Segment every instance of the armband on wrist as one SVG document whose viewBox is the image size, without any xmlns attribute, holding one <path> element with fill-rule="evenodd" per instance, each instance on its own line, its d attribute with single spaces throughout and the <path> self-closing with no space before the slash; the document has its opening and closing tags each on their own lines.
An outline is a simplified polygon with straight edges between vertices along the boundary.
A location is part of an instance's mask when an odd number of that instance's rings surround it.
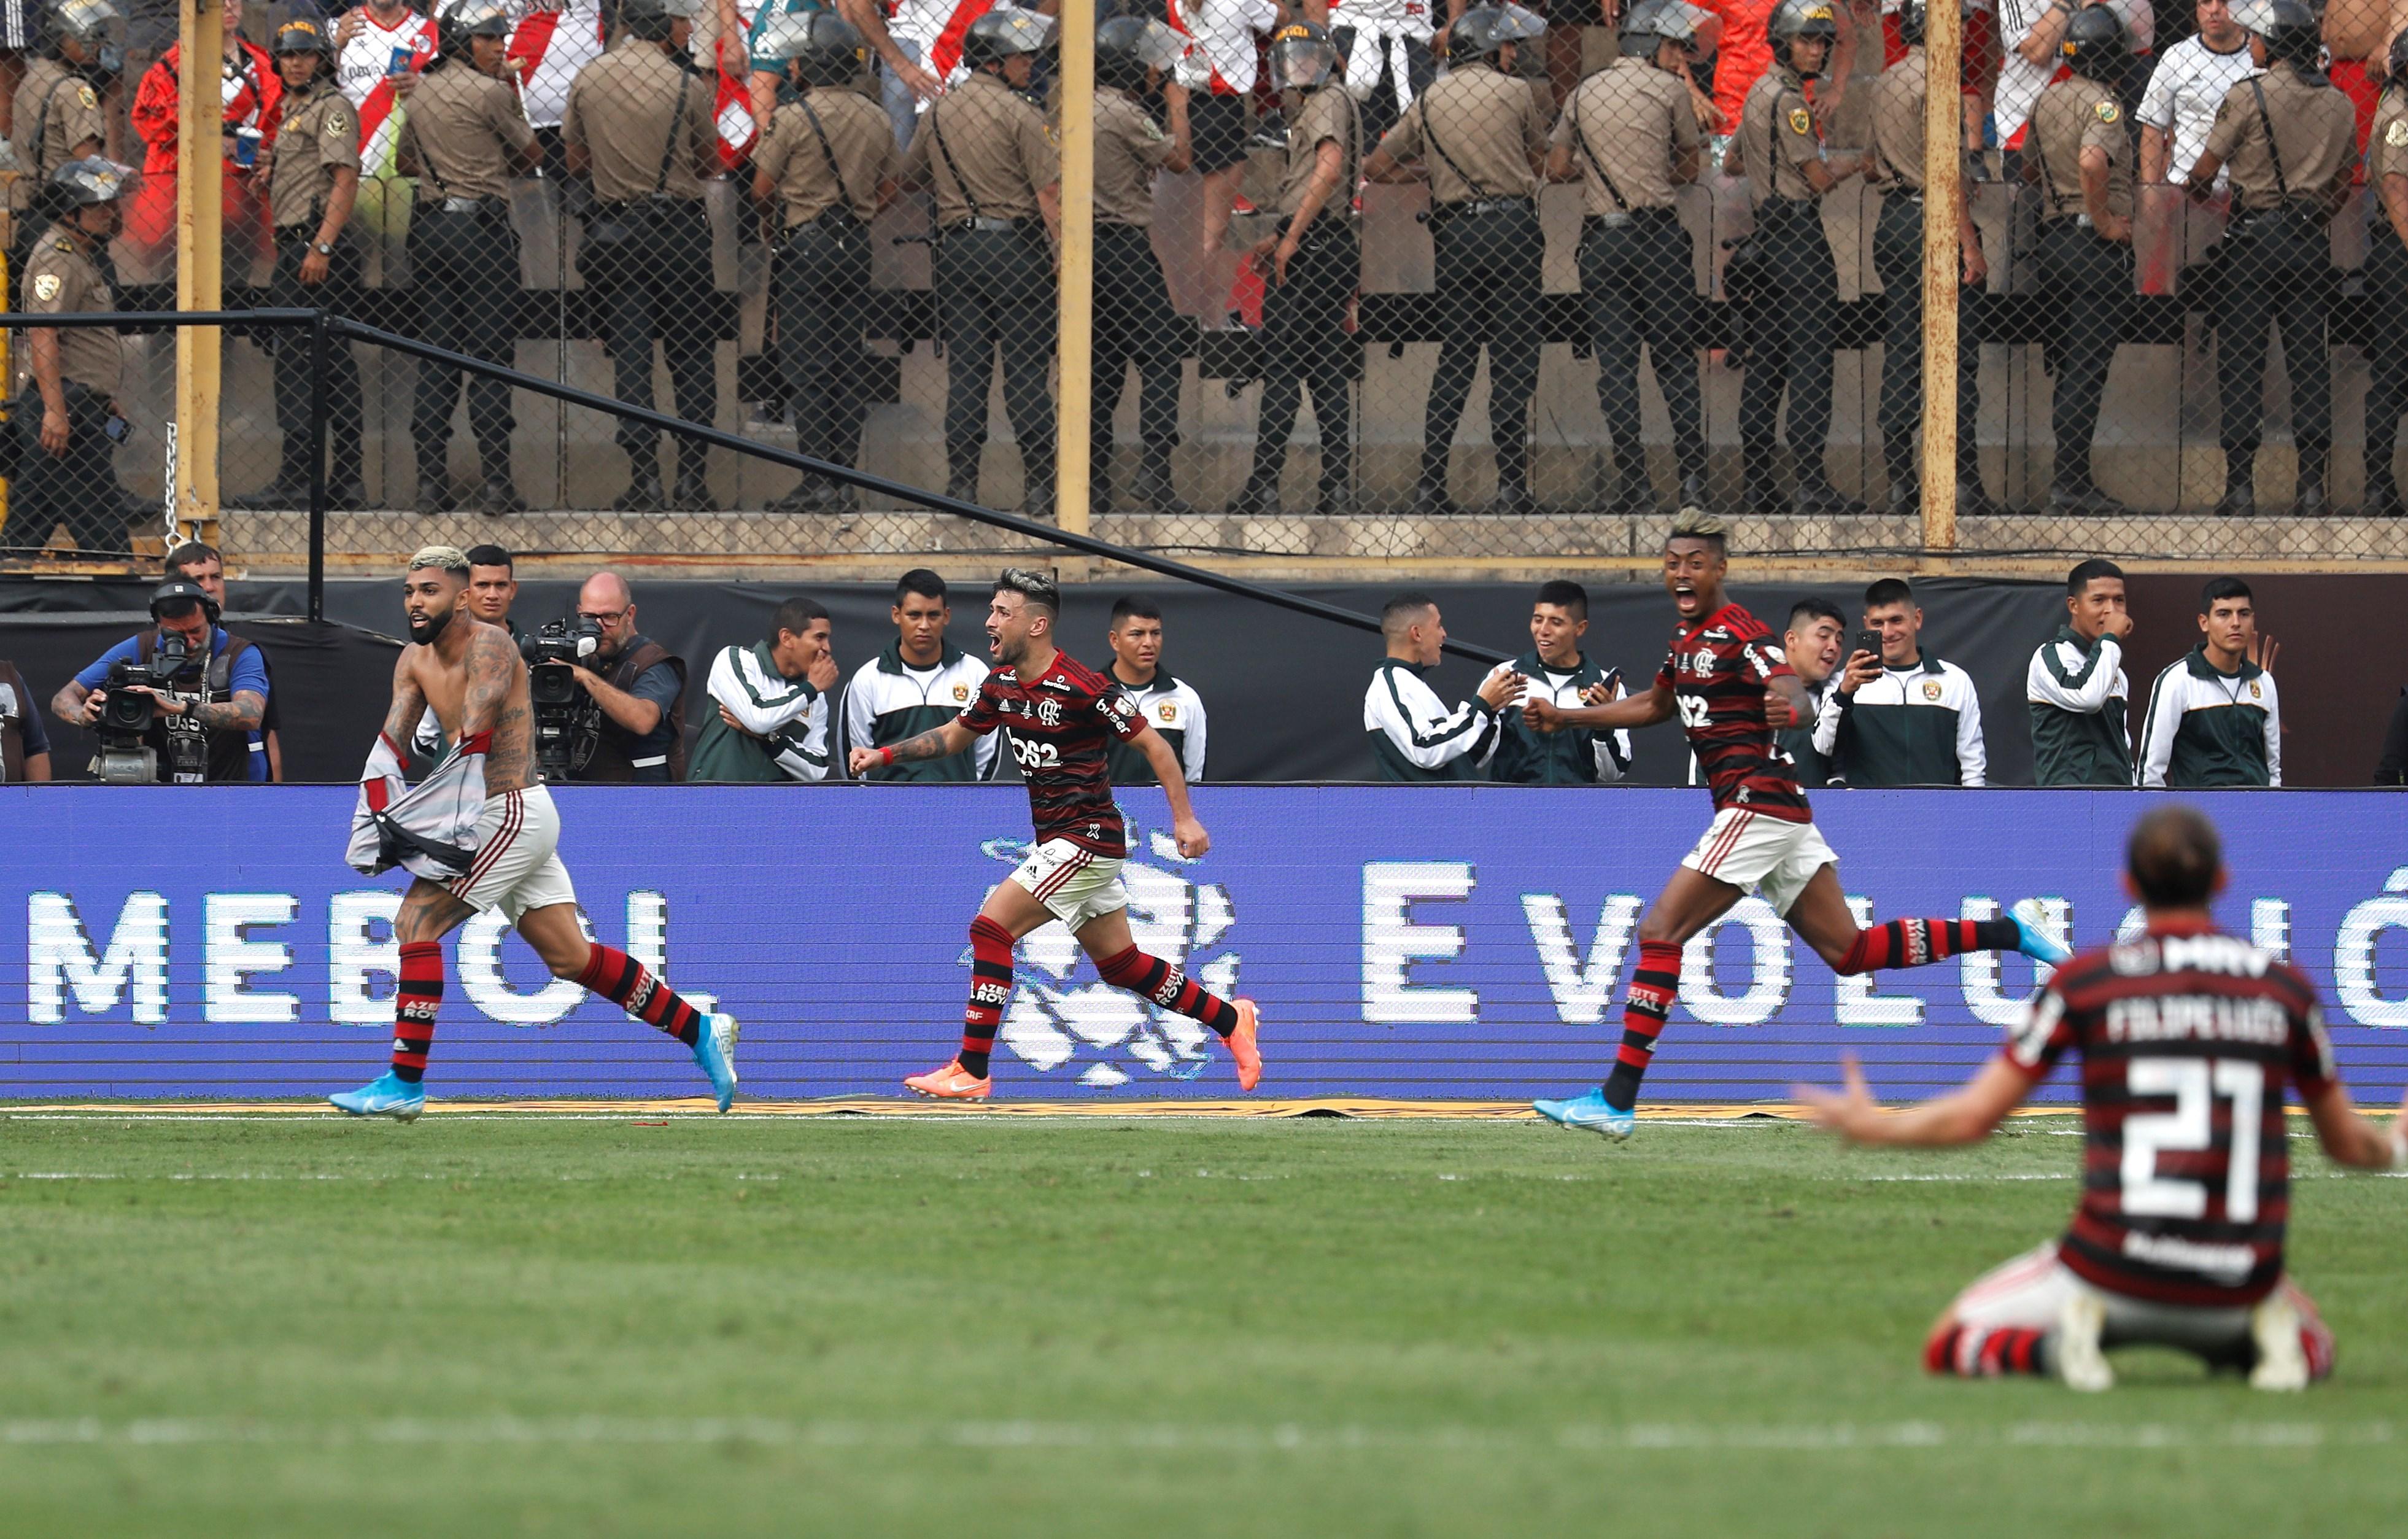
<svg viewBox="0 0 2408 1539">
<path fill-rule="evenodd" d="M 895 750 L 890 746 L 882 747 L 879 750 L 882 756 L 882 767 L 890 767 L 897 761 Z"/>
</svg>

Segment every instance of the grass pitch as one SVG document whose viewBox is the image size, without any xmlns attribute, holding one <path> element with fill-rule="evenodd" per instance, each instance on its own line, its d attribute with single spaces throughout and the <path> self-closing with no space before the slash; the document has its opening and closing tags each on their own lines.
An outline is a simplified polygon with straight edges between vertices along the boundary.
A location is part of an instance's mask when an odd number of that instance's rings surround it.
<svg viewBox="0 0 2408 1539">
<path fill-rule="evenodd" d="M 2408 1332 L 2398 1242 L 2408 1187 L 2300 1161 L 2293 1262 L 2341 1337 L 2339 1380 L 2304 1397 L 2262 1397 L 2170 1356 L 2124 1355 L 2117 1392 L 2086 1399 L 2050 1384 L 1932 1382 L 1916 1366 L 1926 1322 L 1964 1280 L 2057 1230 L 2071 1201 L 2078 1143 L 2049 1119 L 1963 1157 L 1848 1154 L 1796 1126 L 1643 1127 L 1627 1148 L 1537 1125 L 545 1118 L 521 1115 L 393 1127 L 322 1119 L 0 1119 L 0 1526 L 12 1534 L 949 1533 L 1105 1534 L 1598 1532 L 1733 1534 L 2356 1532 L 2391 1525 L 2408 1444 Z"/>
</svg>

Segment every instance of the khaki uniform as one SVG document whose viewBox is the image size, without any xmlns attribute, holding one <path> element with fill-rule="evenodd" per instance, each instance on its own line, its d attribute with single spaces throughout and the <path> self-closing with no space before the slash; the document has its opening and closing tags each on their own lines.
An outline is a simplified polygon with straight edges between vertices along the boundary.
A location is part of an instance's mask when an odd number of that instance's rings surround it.
<svg viewBox="0 0 2408 1539">
<path fill-rule="evenodd" d="M 1554 133 L 1554 145 L 1569 151 L 1583 179 L 1585 214 L 1579 255 L 1584 306 L 1598 370 L 1598 397 L 1612 440 L 1613 473 L 1604 508 L 1637 512 L 1652 505 L 1641 436 L 1640 363 L 1642 340 L 1653 354 L 1657 381 L 1667 403 L 1685 500 L 1703 499 L 1706 450 L 1696 351 L 1695 250 L 1674 211 L 1676 161 L 1699 151 L 1701 137 L 1684 84 L 1644 58 L 1627 56 L 1584 80 L 1567 101 Z"/>
<path fill-rule="evenodd" d="M 338 314 L 357 314 L 364 292 L 360 252 L 342 231 L 337 233 L 322 283 L 304 284 L 300 274 L 318 238 L 338 170 L 360 170 L 361 130 L 357 110 L 322 73 L 304 94 L 286 96 L 267 148 L 272 156 L 265 194 L 275 235 L 275 265 L 270 282 L 271 303 L 280 307 L 325 309 Z M 307 507 L 312 380 L 308 332 L 283 327 L 272 338 L 276 407 L 281 439 L 278 470 L 268 488 L 242 500 L 253 506 Z M 357 364 L 351 347 L 338 343 L 328 349 L 327 396 L 330 496 L 337 505 L 357 505 L 365 496 L 362 475 L 363 402 Z"/>
<path fill-rule="evenodd" d="M 20 468 L 12 488 L 8 518 L 15 544 L 40 545 L 49 539 L 56 525 L 64 520 L 77 547 L 89 551 L 124 553 L 129 549 L 125 500 L 115 479 L 112 445 L 106 433 L 122 372 L 123 342 L 115 331 L 94 328 L 58 328 L 62 377 L 70 433 L 64 454 L 53 456 L 35 441 L 46 410 L 34 394 L 8 427 L 23 435 Z M 107 313 L 121 308 L 107 275 L 81 239 L 52 224 L 36 239 L 22 281 L 22 306 L 28 314 Z M 16 386 L 21 393 L 31 390 L 33 346 L 29 336 L 16 352 Z"/>
<path fill-rule="evenodd" d="M 2391 178 L 2408 181 L 2408 82 L 2394 82 L 2383 93 L 2370 135 L 2366 171 L 2369 200 L 2375 203 L 2366 272 L 2369 297 L 2376 315 L 2395 318 L 2408 314 L 2408 246 L 2380 207 L 2380 191 Z M 2367 511 L 2399 517 L 2403 511 L 2394 463 L 2400 423 L 2408 407 L 2408 342 L 2394 330 L 2369 348 L 2372 382 L 2367 399 L 2365 463 Z"/>
<path fill-rule="evenodd" d="M 1350 381 L 1362 349 L 1346 332 L 1349 309 L 1361 277 L 1359 242 L 1351 209 L 1364 151 L 1364 111 L 1334 76 L 1329 84 L 1301 96 L 1287 94 L 1289 127 L 1278 203 L 1278 233 L 1284 237 L 1301 209 L 1324 144 L 1337 144 L 1341 154 L 1339 179 L 1302 237 L 1284 280 L 1266 286 L 1259 342 L 1263 382 L 1251 475 L 1233 512 L 1276 512 L 1281 474 L 1307 382 L 1320 439 L 1319 510 L 1330 513 L 1351 511 L 1353 449 Z"/>
<path fill-rule="evenodd" d="M 2098 499 L 2089 456 L 2103 393 L 2133 293 L 2133 254 L 2128 241 L 2111 241 L 2097 229 L 2086 209 L 2080 162 L 2085 150 L 2099 150 L 2108 158 L 2107 212 L 2128 220 L 2134 206 L 2135 151 L 2131 127 L 2111 85 L 2078 76 L 2048 86 L 2034 106 L 2027 138 L 2028 155 L 2040 180 L 2039 274 L 2047 324 L 2046 357 L 2055 377 L 2052 408 L 2055 456 L 2051 500 L 2071 506 Z"/>
<path fill-rule="evenodd" d="M 702 202 L 700 168 L 715 156 L 712 79 L 685 70 L 657 43 L 629 38 L 581 68 L 570 88 L 562 125 L 563 143 L 588 152 L 596 208 L 578 252 L 579 268 L 601 304 L 617 398 L 652 408 L 654 339 L 667 362 L 679 417 L 710 424 L 717 412 L 714 238 Z M 623 503 L 630 511 L 659 505 L 661 436 L 652 428 L 623 416 L 613 435 L 629 455 L 633 480 Z M 675 504 L 694 510 L 710 507 L 700 445 L 681 446 Z"/>
<path fill-rule="evenodd" d="M 274 142 L 268 197 L 271 220 L 280 234 L 315 232 L 338 169 L 360 170 L 360 124 L 356 109 L 331 81 L 319 79 L 307 96 L 287 99 Z"/>
<path fill-rule="evenodd" d="M 1527 413 L 1538 378 L 1544 239 L 1533 201 L 1540 179 L 1532 162 L 1548 149 L 1547 125 L 1526 79 L 1501 73 L 1485 61 L 1457 65 L 1418 96 L 1380 143 L 1383 153 L 1398 162 L 1420 161 L 1428 171 L 1440 351 L 1426 406 L 1416 507 L 1425 515 L 1446 508 L 1449 453 L 1484 346 L 1491 359 L 1489 420 L 1498 466 L 1499 511 L 1535 511 L 1528 482 Z"/>
<path fill-rule="evenodd" d="M 900 161 L 890 121 L 882 107 L 850 88 L 822 86 L 778 107 L 754 168 L 776 183 L 785 234 L 775 259 L 779 351 L 794 411 L 799 453 L 848 466 L 854 464 L 867 394 L 862 380 L 862 327 L 871 280 L 871 254 L 867 226 L 877 211 L 880 187 L 899 175 Z M 850 487 L 826 494 L 809 477 L 797 496 L 853 500 Z"/>
<path fill-rule="evenodd" d="M 2331 259 L 2329 225 L 2357 161 L 2355 110 L 2348 98 L 2321 75 L 2304 77 L 2286 62 L 2277 62 L 2263 74 L 2243 80 L 2229 91 L 2207 138 L 2206 150 L 2229 167 L 2234 213 L 2225 236 L 2224 271 L 2211 312 L 2216 330 L 2220 437 L 2227 459 L 2227 508 L 2250 486 L 2263 424 L 2262 393 L 2272 327 L 2280 327 L 2301 482 L 2313 481 L 2321 496 L 2332 438 L 2329 324 L 2338 280 Z"/>
<path fill-rule="evenodd" d="M 932 268 L 949 370 L 945 430 L 949 494 L 975 502 L 996 356 L 1000 347 L 1005 407 L 1022 450 L 1028 511 L 1052 512 L 1054 463 L 1054 418 L 1049 387 L 1055 279 L 1036 193 L 1059 182 L 1058 149 L 1040 114 L 983 68 L 926 108 L 905 157 L 905 179 L 933 187 L 939 235 Z"/>
<path fill-rule="evenodd" d="M 1828 481 L 1823 461 L 1832 416 L 1832 378 L 1839 310 L 1838 269 L 1821 218 L 1821 200 L 1802 167 L 1822 156 L 1822 141 L 1799 74 L 1777 65 L 1759 79 L 1745 99 L 1740 131 L 1741 153 L 1755 207 L 1756 228 L 1748 242 L 1759 262 L 1757 292 L 1750 295 L 1739 316 L 1745 367 L 1740 410 L 1745 507 L 1750 511 L 1783 511 L 1773 489 L 1773 462 L 1779 447 L 1783 392 L 1788 393 L 1787 436 L 1797 468 L 1799 510 L 1808 512 L 1846 509 Z"/>
<path fill-rule="evenodd" d="M 105 143 L 106 123 L 95 87 L 62 61 L 44 56 L 28 59 L 22 79 L 12 98 L 13 147 L 22 176 L 12 184 L 10 208 L 21 212 L 31 207 L 35 194 L 61 165 L 77 156 L 77 146 L 85 142 Z"/>
<path fill-rule="evenodd" d="M 409 99 L 399 143 L 420 166 L 419 190 L 408 234 L 412 285 L 418 294 L 421 339 L 448 350 L 506 367 L 512 363 L 516 338 L 515 298 L 522 285 L 519 242 L 509 216 L 509 178 L 521 152 L 536 140 L 514 88 L 456 58 L 438 62 L 422 79 Z M 430 511 L 452 506 L 447 460 L 452 419 L 462 394 L 463 370 L 423 359 L 418 365 L 412 418 L 422 507 Z M 470 374 L 465 381 L 472 436 L 478 445 L 481 480 L 497 490 L 510 479 L 509 439 L 514 424 L 509 383 L 487 376 Z"/>
<path fill-rule="evenodd" d="M 1919 509 L 1919 431 L 1923 399 L 1923 243 L 1928 62 L 1925 49 L 1918 44 L 1877 78 L 1872 88 L 1872 152 L 1884 196 L 1874 233 L 1873 262 L 1882 287 L 1885 323 L 1882 380 L 1878 411 L 1893 512 Z M 1956 481 L 1961 488 L 1977 488 L 1978 349 L 1963 334 L 1960 307 L 1957 382 Z"/>
<path fill-rule="evenodd" d="M 1099 510 L 1111 507 L 1113 421 L 1130 363 L 1139 367 L 1138 404 L 1141 454 L 1137 500 L 1157 513 L 1169 496 L 1171 453 L 1177 442 L 1182 360 L 1193 351 L 1193 331 L 1173 311 L 1166 276 L 1149 237 L 1154 177 L 1177 143 L 1125 91 L 1100 87 L 1096 93 L 1094 360 L 1095 401 L 1091 413 L 1090 478 Z"/>
</svg>

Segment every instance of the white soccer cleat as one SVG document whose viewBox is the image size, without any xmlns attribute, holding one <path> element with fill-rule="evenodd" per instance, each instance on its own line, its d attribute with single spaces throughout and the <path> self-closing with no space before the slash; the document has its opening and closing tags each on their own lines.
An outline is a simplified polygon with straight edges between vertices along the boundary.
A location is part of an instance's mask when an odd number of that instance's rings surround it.
<svg viewBox="0 0 2408 1539">
<path fill-rule="evenodd" d="M 2103 1302 L 2086 1288 L 2070 1295 L 2062 1308 L 2053 1345 L 2057 1374 L 2068 1388 L 2086 1394 L 2112 1389 L 2115 1377 L 2100 1348 L 2105 1313 Z"/>
<path fill-rule="evenodd" d="M 2303 1344 L 2301 1319 L 2286 1290 L 2279 1288 L 2253 1307 L 2250 1313 L 2251 1332 L 2258 1350 L 2258 1360 L 2249 1376 L 2252 1388 L 2278 1392 L 2295 1392 L 2306 1389 L 2312 1376 Z"/>
</svg>

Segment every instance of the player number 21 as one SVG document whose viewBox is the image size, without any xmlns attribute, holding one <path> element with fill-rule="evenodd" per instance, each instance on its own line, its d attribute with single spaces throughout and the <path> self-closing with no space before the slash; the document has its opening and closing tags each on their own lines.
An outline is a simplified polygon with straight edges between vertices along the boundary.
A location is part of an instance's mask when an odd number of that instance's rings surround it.
<svg viewBox="0 0 2408 1539">
<path fill-rule="evenodd" d="M 2258 1147 L 2264 1081 L 2262 1066 L 2246 1060 L 2142 1057 L 2129 1062 L 2127 1086 L 2134 1097 L 2173 1097 L 2172 1112 L 2128 1115 L 2125 1122 L 2121 1172 L 2124 1212 L 2130 1215 L 2197 1219 L 2205 1216 L 2208 1194 L 2200 1181 L 2159 1176 L 2157 1172 L 2159 1153 L 2195 1153 L 2209 1149 L 2213 1135 L 2212 1096 L 2221 1095 L 2231 1100 L 2225 1217 L 2234 1223 L 2254 1222 L 2258 1212 Z"/>
</svg>

